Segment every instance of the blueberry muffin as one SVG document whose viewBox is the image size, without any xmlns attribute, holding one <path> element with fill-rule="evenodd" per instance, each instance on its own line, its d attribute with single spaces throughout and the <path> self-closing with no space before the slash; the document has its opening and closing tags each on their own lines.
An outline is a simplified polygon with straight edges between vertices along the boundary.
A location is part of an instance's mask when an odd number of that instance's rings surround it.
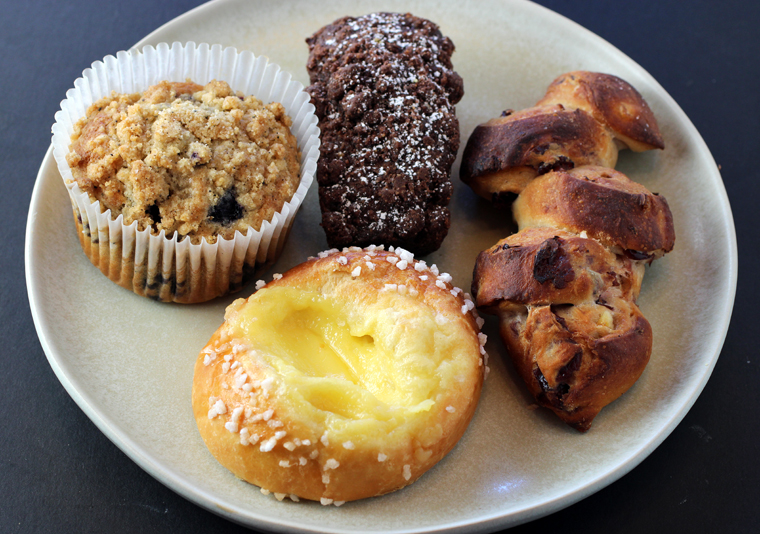
<svg viewBox="0 0 760 534">
<path fill-rule="evenodd" d="M 176 232 L 180 239 L 187 236 L 196 244 L 203 239 L 213 244 L 219 235 L 231 240 L 236 230 L 245 235 L 249 227 L 258 230 L 264 221 L 270 220 L 294 194 L 299 184 L 299 154 L 295 138 L 289 129 L 291 121 L 280 103 L 264 104 L 255 97 L 236 94 L 224 81 L 212 81 L 204 87 L 191 82 L 172 82 L 164 81 L 139 94 L 113 94 L 94 103 L 75 127 L 67 160 L 78 187 L 101 205 L 101 210 L 111 210 L 112 217 L 122 216 L 125 225 L 136 222 L 140 231 L 147 228 L 157 234 L 163 231 L 168 238 Z"/>
</svg>

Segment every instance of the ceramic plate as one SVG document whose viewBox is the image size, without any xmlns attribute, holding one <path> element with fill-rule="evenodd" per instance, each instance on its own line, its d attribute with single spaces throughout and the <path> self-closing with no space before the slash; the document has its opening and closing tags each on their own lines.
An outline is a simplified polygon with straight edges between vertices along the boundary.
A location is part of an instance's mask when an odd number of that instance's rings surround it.
<svg viewBox="0 0 760 534">
<path fill-rule="evenodd" d="M 736 282 L 737 251 L 732 216 L 719 172 L 703 140 L 683 112 L 654 79 L 617 49 L 579 26 L 539 6 L 523 1 L 456 2 L 442 9 L 439 1 L 415 2 L 414 13 L 437 22 L 458 47 L 452 61 L 465 82 L 465 95 L 457 109 L 464 141 L 476 125 L 507 109 L 530 107 L 559 73 L 579 69 L 609 72 L 628 80 L 643 94 L 658 118 L 667 149 L 643 154 L 622 153 L 617 168 L 668 199 L 674 215 L 677 237 L 674 251 L 648 268 L 639 304 L 655 330 L 652 361 L 635 387 L 601 413 L 588 433 L 580 434 L 561 423 L 549 411 L 528 409 L 532 402 L 501 347 L 493 318 L 485 324 L 492 369 L 471 427 L 453 451 L 415 484 L 399 492 L 334 508 L 312 503 L 279 502 L 231 475 L 211 457 L 197 433 L 189 401 L 195 356 L 222 321 L 224 308 L 235 296 L 194 306 L 161 304 L 137 296 L 111 283 L 83 256 L 74 231 L 69 200 L 50 152 L 45 155 L 35 186 L 27 228 L 27 281 L 35 323 L 50 364 L 71 396 L 110 439 L 151 475 L 188 499 L 230 520 L 257 528 L 311 532 L 400 532 L 498 530 L 545 515 L 575 502 L 621 477 L 645 458 L 673 430 L 701 392 L 717 360 L 729 322 Z M 233 46 L 269 57 L 307 85 L 305 37 L 337 18 L 380 10 L 407 11 L 408 2 L 333 2 L 317 9 L 318 2 L 274 2 L 231 0 L 206 4 L 167 24 L 141 41 L 138 45 L 190 40 Z M 514 230 L 510 216 L 496 211 L 458 182 L 458 161 L 453 170 L 452 230 L 439 251 L 426 258 L 452 274 L 456 285 L 469 289 L 475 255 Z M 325 248 L 315 187 L 299 212 L 283 256 L 264 277 L 283 271 Z M 254 291 L 250 285 L 238 297 Z"/>
</svg>

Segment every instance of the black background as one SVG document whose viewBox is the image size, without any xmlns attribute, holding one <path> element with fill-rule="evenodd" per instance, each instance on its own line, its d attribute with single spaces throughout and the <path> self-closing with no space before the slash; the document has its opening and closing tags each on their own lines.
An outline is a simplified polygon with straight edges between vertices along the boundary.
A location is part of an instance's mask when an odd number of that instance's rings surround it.
<svg viewBox="0 0 760 534">
<path fill-rule="evenodd" d="M 758 532 L 760 525 L 758 450 L 760 413 L 759 362 L 754 335 L 758 329 L 756 267 L 759 247 L 760 147 L 760 1 L 665 0 L 629 2 L 602 0 L 544 0 L 537 2 L 564 15 L 615 45 L 654 76 L 685 111 L 705 140 L 719 166 L 732 207 L 739 244 L 739 281 L 731 325 L 715 370 L 698 400 L 677 428 L 642 464 L 618 481 L 577 504 L 549 516 L 512 529 L 510 533 L 548 532 Z M 200 508 L 160 484 L 125 456 L 89 420 L 61 386 L 47 362 L 34 329 L 25 286 L 23 256 L 25 221 L 35 177 L 50 140 L 50 125 L 66 90 L 92 61 L 130 46 L 159 26 L 202 2 L 196 1 L 21 1 L 0 0 L 0 240 L 0 378 L 0 532 L 249 532 Z"/>
</svg>

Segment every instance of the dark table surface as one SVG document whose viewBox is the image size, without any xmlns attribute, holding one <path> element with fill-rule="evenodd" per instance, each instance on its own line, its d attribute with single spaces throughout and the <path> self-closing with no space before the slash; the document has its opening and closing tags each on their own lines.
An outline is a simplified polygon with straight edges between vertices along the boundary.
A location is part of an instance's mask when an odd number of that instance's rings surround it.
<svg viewBox="0 0 760 534">
<path fill-rule="evenodd" d="M 739 280 L 731 324 L 715 371 L 694 406 L 668 438 L 633 471 L 585 500 L 544 518 L 514 528 L 509 532 L 757 532 L 760 528 L 760 445 L 760 358 L 748 332 L 757 330 L 759 283 L 753 282 L 759 257 L 760 145 L 760 3 L 753 0 L 706 1 L 650 0 L 629 3 L 604 0 L 543 0 L 537 2 L 562 14 L 611 42 L 653 75 L 693 121 L 719 165 L 733 212 L 739 247 Z M 3 385 L 0 389 L 0 532 L 238 532 L 249 531 L 192 504 L 149 476 L 106 438 L 72 400 L 56 378 L 38 341 L 29 307 L 24 276 L 24 234 L 27 212 L 37 170 L 50 142 L 50 127 L 64 93 L 90 62 L 129 47 L 157 27 L 201 3 L 194 0 L 116 2 L 1 0 L 0 65 L 0 147 L 3 170 L 0 176 L 0 332 L 4 354 L 0 361 Z"/>
</svg>

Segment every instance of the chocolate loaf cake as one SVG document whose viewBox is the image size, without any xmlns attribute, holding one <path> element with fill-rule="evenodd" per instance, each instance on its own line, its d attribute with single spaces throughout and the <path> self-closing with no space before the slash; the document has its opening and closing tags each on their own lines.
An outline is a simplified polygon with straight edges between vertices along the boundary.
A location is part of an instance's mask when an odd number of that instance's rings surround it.
<svg viewBox="0 0 760 534">
<path fill-rule="evenodd" d="M 324 27 L 307 40 L 310 52 L 307 68 L 312 83 L 307 89 L 315 105 L 322 136 L 321 154 L 317 174 L 323 227 L 330 247 L 378 244 L 400 246 L 420 255 L 439 249 L 450 225 L 449 202 L 452 191 L 450 171 L 459 147 L 459 128 L 454 106 L 463 96 L 462 78 L 452 70 L 451 57 L 455 47 L 433 22 L 407 14 L 376 13 L 360 17 L 346 17 Z"/>
</svg>

